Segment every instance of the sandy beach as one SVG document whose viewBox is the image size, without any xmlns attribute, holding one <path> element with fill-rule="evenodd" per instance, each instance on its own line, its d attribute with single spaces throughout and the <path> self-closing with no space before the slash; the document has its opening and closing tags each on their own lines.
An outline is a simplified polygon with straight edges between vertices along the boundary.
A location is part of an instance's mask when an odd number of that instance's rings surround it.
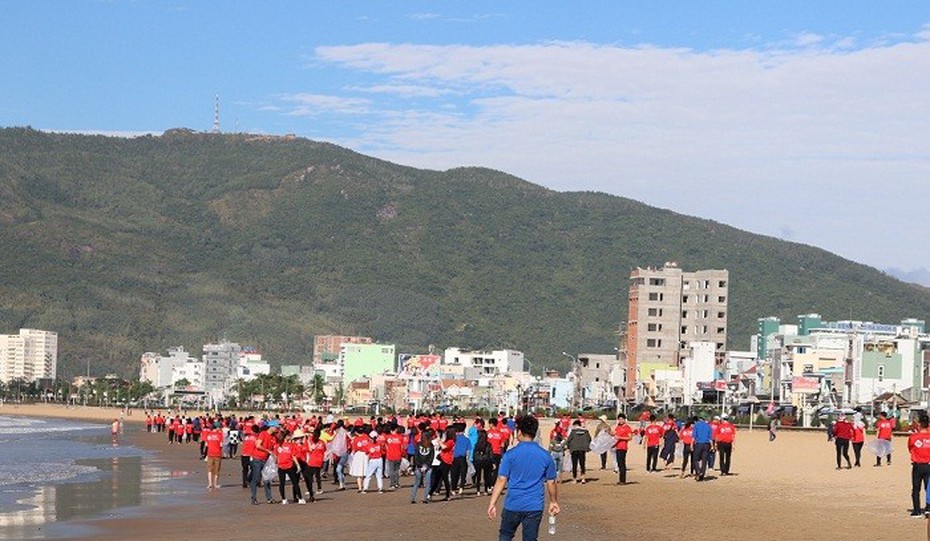
<svg viewBox="0 0 930 541">
<path fill-rule="evenodd" d="M 741 430 L 736 441 L 731 476 L 700 483 L 678 477 L 677 472 L 645 474 L 643 449 L 630 450 L 628 480 L 634 484 L 617 486 L 613 471 L 590 470 L 588 485 L 561 484 L 557 538 L 590 539 L 642 538 L 658 540 L 781 539 L 791 540 L 864 539 L 875 540 L 926 539 L 926 520 L 907 517 L 910 500 L 910 468 L 904 438 L 895 438 L 893 465 L 875 468 L 873 456 L 864 451 L 861 468 L 835 470 L 833 447 L 823 433 L 781 432 L 775 442 L 769 443 L 764 429 Z M 246 539 L 245 527 L 260 533 L 263 538 L 324 537 L 331 540 L 356 539 L 362 533 L 371 539 L 392 539 L 417 532 L 418 539 L 496 540 L 497 523 L 488 520 L 485 514 L 488 498 L 468 494 L 448 502 L 410 505 L 409 497 L 410 478 L 402 479 L 403 490 L 391 493 L 333 492 L 327 480 L 317 502 L 306 506 L 250 505 L 247 490 L 240 488 L 239 459 L 224 461 L 220 489 L 172 503 L 114 514 L 113 518 L 78 521 L 75 539 L 201 540 Z M 156 460 L 164 467 L 182 474 L 166 483 L 205 483 L 205 462 L 199 462 L 195 445 L 168 446 L 162 435 L 145 433 L 141 424 L 145 414 L 137 409 L 128 420 L 124 443 L 158 451 Z M 119 410 L 49 406 L 5 406 L 0 407 L 0 415 L 48 416 L 101 421 L 112 420 Z M 591 453 L 588 463 L 599 467 L 598 458 Z M 543 421 L 546 432 L 552 423 Z"/>
</svg>

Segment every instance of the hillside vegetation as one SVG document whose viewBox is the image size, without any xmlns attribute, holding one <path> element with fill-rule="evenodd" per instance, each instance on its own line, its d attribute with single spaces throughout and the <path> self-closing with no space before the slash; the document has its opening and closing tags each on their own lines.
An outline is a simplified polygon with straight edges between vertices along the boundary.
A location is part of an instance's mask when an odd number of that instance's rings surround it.
<svg viewBox="0 0 930 541">
<path fill-rule="evenodd" d="M 323 142 L 243 135 L 210 135 L 181 130 L 131 139 L 45 133 L 25 128 L 0 129 L 0 333 L 31 326 L 60 332 L 60 373 L 80 373 L 89 358 L 93 373 L 136 374 L 139 354 L 181 344 L 197 352 L 202 343 L 224 337 L 259 347 L 274 365 L 306 362 L 312 354 L 312 335 L 324 333 L 360 333 L 399 345 L 399 351 L 422 351 L 426 346 L 509 347 L 525 350 L 533 369 L 565 366 L 561 351 L 612 352 L 619 323 L 625 321 L 629 271 L 635 267 L 677 261 L 684 269 L 727 268 L 730 272 L 730 346 L 744 350 L 760 316 L 775 315 L 792 320 L 797 314 L 815 311 L 830 319 L 858 318 L 889 322 L 930 314 L 930 293 L 816 248 L 748 233 L 721 224 L 661 210 L 624 198 L 597 193 L 558 193 L 497 171 L 469 167 L 440 172 L 402 167 Z"/>
</svg>

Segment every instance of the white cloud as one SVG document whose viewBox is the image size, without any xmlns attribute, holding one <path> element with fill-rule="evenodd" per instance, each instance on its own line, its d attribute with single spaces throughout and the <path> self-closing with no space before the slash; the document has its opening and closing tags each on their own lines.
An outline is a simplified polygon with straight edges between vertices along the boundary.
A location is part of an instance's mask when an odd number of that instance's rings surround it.
<svg viewBox="0 0 930 541">
<path fill-rule="evenodd" d="M 281 100 L 288 103 L 293 104 L 286 113 L 292 116 L 304 116 L 335 113 L 348 114 L 360 114 L 369 112 L 370 101 L 366 99 L 307 93 L 299 93 L 282 96 Z"/>
<path fill-rule="evenodd" d="M 349 89 L 362 92 L 380 94 L 392 94 L 403 97 L 425 97 L 432 98 L 455 93 L 449 89 L 438 88 L 432 86 L 401 84 L 382 84 L 363 87 L 353 87 Z"/>
<path fill-rule="evenodd" d="M 820 245 L 858 260 L 886 266 L 930 266 L 930 261 L 898 261 L 924 242 L 914 224 L 925 222 L 925 187 L 930 169 L 930 138 L 923 122 L 930 114 L 930 44 L 927 27 L 918 39 L 858 46 L 853 38 L 804 34 L 789 44 L 741 50 L 698 51 L 650 46 L 624 47 L 578 42 L 560 42 L 531 45 L 447 46 L 375 43 L 317 48 L 315 60 L 360 72 L 374 80 L 367 91 L 373 101 L 352 105 L 378 117 L 345 143 L 354 148 L 407 164 L 435 168 L 475 164 L 504 170 L 557 189 L 593 189 L 623 195 L 681 212 L 720 220 L 777 237 L 789 226 L 798 241 Z M 446 106 L 421 111 L 415 104 L 398 111 L 394 102 L 380 105 L 371 88 L 386 90 L 429 88 Z"/>
</svg>

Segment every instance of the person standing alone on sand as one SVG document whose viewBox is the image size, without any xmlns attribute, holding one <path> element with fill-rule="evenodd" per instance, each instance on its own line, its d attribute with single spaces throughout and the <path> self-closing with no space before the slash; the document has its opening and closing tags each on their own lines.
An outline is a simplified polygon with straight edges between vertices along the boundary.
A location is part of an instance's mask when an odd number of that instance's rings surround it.
<svg viewBox="0 0 930 541">
<path fill-rule="evenodd" d="M 908 449 L 910 453 L 912 465 L 912 517 L 921 517 L 930 512 L 930 505 L 921 510 L 921 489 L 925 488 L 930 480 L 930 428 L 930 418 L 925 414 L 921 414 L 918 418 L 919 431 L 908 436 Z"/>
<path fill-rule="evenodd" d="M 545 499 L 548 492 L 549 499 L 548 514 L 554 518 L 560 511 L 557 496 L 556 472 L 554 461 L 546 450 L 539 446 L 534 440 L 538 431 L 538 422 L 534 417 L 528 416 L 519 419 L 516 424 L 516 433 L 519 444 L 507 451 L 502 460 L 487 512 L 489 519 L 494 520 L 497 514 L 496 504 L 506 486 L 508 490 L 501 515 L 499 534 L 499 541 L 512 541 L 518 527 L 522 527 L 522 540 L 527 541 L 537 540 L 539 527 L 545 507 Z"/>
<path fill-rule="evenodd" d="M 595 440 L 602 432 L 609 434 L 611 429 L 607 421 L 607 415 L 600 415 L 598 424 L 595 429 L 594 436 Z M 600 454 L 601 470 L 606 470 L 607 460 L 608 456 L 608 452 L 606 451 Z"/>
</svg>

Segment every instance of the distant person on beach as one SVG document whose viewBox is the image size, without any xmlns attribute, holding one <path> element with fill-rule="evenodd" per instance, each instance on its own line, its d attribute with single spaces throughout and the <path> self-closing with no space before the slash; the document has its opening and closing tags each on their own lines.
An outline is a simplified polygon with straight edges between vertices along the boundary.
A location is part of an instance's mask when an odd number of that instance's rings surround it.
<svg viewBox="0 0 930 541">
<path fill-rule="evenodd" d="M 248 429 L 244 431 L 242 447 L 240 457 L 240 461 L 242 477 L 242 488 L 248 488 L 251 477 L 251 462 L 257 436 L 256 432 L 252 430 L 252 424 L 248 424 Z"/>
<path fill-rule="evenodd" d="M 632 427 L 627 422 L 626 415 L 622 413 L 618 415 L 616 428 L 614 430 L 614 435 L 617 439 L 615 446 L 615 455 L 618 473 L 618 484 L 625 485 L 627 481 L 626 473 L 627 473 L 626 461 L 629 445 L 633 435 Z"/>
<path fill-rule="evenodd" d="M 216 489 L 220 487 L 219 482 L 219 477 L 223 454 L 222 446 L 223 440 L 223 435 L 222 430 L 216 427 L 213 428 L 205 427 L 201 430 L 201 434 L 206 446 L 208 489 Z"/>
<path fill-rule="evenodd" d="M 882 411 L 879 415 L 879 420 L 877 421 L 875 426 L 877 439 L 887 441 L 890 449 L 891 446 L 892 435 L 895 427 L 895 422 L 893 419 L 889 419 L 887 412 Z M 881 456 L 877 456 L 875 467 L 881 467 Z M 891 465 L 891 453 L 889 452 L 886 457 L 886 464 Z"/>
<path fill-rule="evenodd" d="M 518 527 L 522 528 L 522 539 L 525 541 L 537 539 L 540 522 L 542 521 L 546 495 L 549 496 L 548 514 L 553 517 L 559 514 L 560 510 L 557 498 L 558 488 L 555 481 L 556 477 L 555 465 L 549 453 L 534 441 L 538 430 L 538 422 L 534 417 L 526 416 L 517 420 L 516 433 L 519 444 L 507 451 L 503 458 L 487 511 L 489 519 L 494 520 L 497 514 L 496 504 L 506 486 L 507 492 L 502 511 L 499 533 L 499 541 L 509 541 L 513 539 Z"/>
<path fill-rule="evenodd" d="M 769 441 L 771 442 L 775 440 L 777 436 L 778 418 L 774 416 L 770 419 L 768 428 L 769 432 Z"/>
<path fill-rule="evenodd" d="M 650 415 L 650 423 L 644 430 L 644 438 L 643 443 L 646 448 L 646 472 L 655 472 L 659 471 L 657 467 L 659 452 L 659 448 L 663 435 L 663 431 L 662 426 L 658 424 L 656 415 Z"/>
<path fill-rule="evenodd" d="M 926 513 L 930 513 L 930 506 L 921 507 L 921 490 L 925 488 L 930 480 L 930 428 L 930 418 L 924 413 L 919 415 L 917 422 L 918 432 L 911 434 L 908 439 L 908 447 L 912 464 L 912 506 L 911 517 L 921 517 Z"/>
<path fill-rule="evenodd" d="M 861 467 L 861 454 L 865 439 L 865 424 L 860 420 L 853 420 L 853 435 L 851 442 L 853 449 L 855 461 L 854 464 L 855 467 Z"/>
<path fill-rule="evenodd" d="M 695 479 L 700 482 L 704 480 L 706 475 L 708 455 L 713 444 L 712 427 L 701 417 L 697 417 L 694 424 L 693 434 L 694 440 L 694 450 L 693 455 Z"/>
<path fill-rule="evenodd" d="M 852 467 L 849 455 L 849 445 L 853 435 L 853 426 L 847 419 L 845 415 L 841 414 L 834 425 L 834 440 L 836 451 L 836 456 L 837 470 L 842 469 L 841 458 L 846 460 L 847 465 L 847 469 L 851 469 Z"/>
<path fill-rule="evenodd" d="M 730 475 L 730 471 L 732 451 L 736 434 L 736 427 L 730 422 L 728 414 L 721 415 L 721 421 L 717 428 L 717 441 L 716 445 L 719 452 L 720 460 L 720 471 L 722 476 L 726 476 Z"/>
<path fill-rule="evenodd" d="M 120 421 L 117 419 L 115 417 L 111 425 L 111 431 L 112 441 L 115 443 L 118 439 L 120 428 Z"/>
<path fill-rule="evenodd" d="M 601 433 L 606 433 L 610 434 L 611 428 L 607 422 L 608 419 L 606 415 L 602 415 L 599 417 L 599 421 L 595 429 L 594 436 L 595 440 Z M 606 470 L 607 465 L 608 453 L 607 451 L 600 454 L 601 470 Z"/>
<path fill-rule="evenodd" d="M 576 419 L 573 424 L 568 436 L 566 443 L 570 453 L 572 465 L 572 477 L 575 483 L 586 484 L 586 464 L 585 466 L 586 455 L 590 448 L 592 438 L 590 432 L 582 426 L 581 421 Z M 580 468 L 580 479 L 578 475 Z"/>
<path fill-rule="evenodd" d="M 275 433 L 278 428 L 271 426 L 272 427 L 253 425 L 253 431 L 257 436 L 252 454 L 252 459 L 250 465 L 251 476 L 250 483 L 250 489 L 251 503 L 255 505 L 259 504 L 257 497 L 257 488 L 259 483 L 263 484 L 265 497 L 267 503 L 271 504 L 275 503 L 272 496 L 271 482 L 262 480 L 262 471 L 266 462 L 273 451 L 276 443 Z"/>
<path fill-rule="evenodd" d="M 694 462 L 693 458 L 694 440 L 693 433 L 694 427 L 694 423 L 692 419 L 688 419 L 684 426 L 680 432 L 680 437 L 682 444 L 682 464 L 679 477 L 684 478 L 694 472 Z M 690 463 L 690 471 L 689 468 L 689 461 Z M 686 474 L 686 469 L 689 472 Z"/>
</svg>

